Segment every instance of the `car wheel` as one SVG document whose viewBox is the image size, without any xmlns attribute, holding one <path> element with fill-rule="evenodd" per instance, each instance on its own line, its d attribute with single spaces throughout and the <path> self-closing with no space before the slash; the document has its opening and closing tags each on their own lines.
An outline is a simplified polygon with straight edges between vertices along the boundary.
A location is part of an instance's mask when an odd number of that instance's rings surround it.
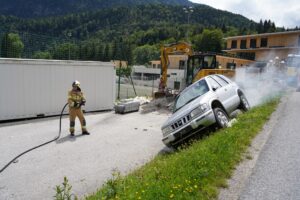
<svg viewBox="0 0 300 200">
<path fill-rule="evenodd" d="M 250 105 L 248 101 L 245 96 L 246 95 L 241 94 L 240 99 L 240 103 L 239 108 L 244 111 L 248 111 L 250 109 Z"/>
<path fill-rule="evenodd" d="M 220 128 L 222 128 L 227 127 L 229 122 L 229 118 L 225 111 L 222 109 L 218 107 L 216 108 L 213 109 L 213 110 L 215 117 L 217 126 Z"/>
</svg>

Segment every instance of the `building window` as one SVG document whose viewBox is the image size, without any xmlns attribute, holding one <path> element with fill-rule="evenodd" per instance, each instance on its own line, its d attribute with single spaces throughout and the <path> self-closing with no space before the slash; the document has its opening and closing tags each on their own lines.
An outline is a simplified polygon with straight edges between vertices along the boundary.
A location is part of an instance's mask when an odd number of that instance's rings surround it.
<svg viewBox="0 0 300 200">
<path fill-rule="evenodd" d="M 246 49 L 246 40 L 241 40 L 240 47 L 240 49 Z"/>
<path fill-rule="evenodd" d="M 298 37 L 298 47 L 300 47 L 300 34 Z"/>
<path fill-rule="evenodd" d="M 179 60 L 179 69 L 185 69 L 185 61 L 183 60 Z"/>
<path fill-rule="evenodd" d="M 174 89 L 179 90 L 180 88 L 180 82 L 178 81 L 174 81 Z"/>
<path fill-rule="evenodd" d="M 231 45 L 232 50 L 233 49 L 237 48 L 237 40 L 232 40 Z"/>
<path fill-rule="evenodd" d="M 260 47 L 267 47 L 268 45 L 268 38 L 261 38 L 261 42 Z"/>
<path fill-rule="evenodd" d="M 256 48 L 256 39 L 251 39 L 250 42 L 250 48 Z"/>
<path fill-rule="evenodd" d="M 142 74 L 143 73 L 136 73 L 135 71 L 134 75 L 133 73 L 134 79 L 139 80 L 141 80 Z"/>
<path fill-rule="evenodd" d="M 237 56 L 241 58 L 252 60 L 255 60 L 255 53 L 251 52 L 239 52 L 241 53 L 237 53 Z"/>
<path fill-rule="evenodd" d="M 151 77 L 148 77 L 152 80 L 155 80 L 160 78 L 160 74 L 151 74 Z"/>
<path fill-rule="evenodd" d="M 231 62 L 227 62 L 226 64 L 226 68 L 229 69 L 236 69 L 236 63 Z"/>
</svg>

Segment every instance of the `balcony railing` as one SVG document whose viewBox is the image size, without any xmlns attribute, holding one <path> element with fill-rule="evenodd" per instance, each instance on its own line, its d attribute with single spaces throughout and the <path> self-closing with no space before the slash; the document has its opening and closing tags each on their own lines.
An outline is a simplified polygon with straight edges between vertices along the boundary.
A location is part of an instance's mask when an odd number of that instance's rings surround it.
<svg viewBox="0 0 300 200">
<path fill-rule="evenodd" d="M 264 49 L 279 48 L 300 48 L 300 46 L 292 45 L 282 46 L 284 45 L 278 45 L 274 46 L 260 47 L 242 48 L 227 48 L 224 50 L 247 50 L 260 49 Z"/>
</svg>

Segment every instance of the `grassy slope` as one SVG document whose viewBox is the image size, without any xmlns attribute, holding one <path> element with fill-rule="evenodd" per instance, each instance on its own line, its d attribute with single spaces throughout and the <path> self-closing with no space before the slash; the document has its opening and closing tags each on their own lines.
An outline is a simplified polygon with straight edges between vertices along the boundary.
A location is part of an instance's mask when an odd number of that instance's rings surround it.
<svg viewBox="0 0 300 200">
<path fill-rule="evenodd" d="M 88 200 L 101 199 L 182 199 L 213 199 L 217 197 L 219 187 L 226 187 L 226 181 L 231 175 L 235 167 L 241 160 L 253 137 L 260 131 L 267 120 L 278 104 L 279 100 L 275 99 L 262 105 L 253 109 L 247 113 L 239 116 L 238 121 L 233 127 L 221 130 L 201 140 L 194 143 L 189 147 L 168 155 L 163 155 L 157 156 L 154 160 L 125 177 L 120 177 L 118 173 L 114 174 L 114 178 L 108 181 L 106 185 L 93 195 L 87 197 Z"/>
</svg>

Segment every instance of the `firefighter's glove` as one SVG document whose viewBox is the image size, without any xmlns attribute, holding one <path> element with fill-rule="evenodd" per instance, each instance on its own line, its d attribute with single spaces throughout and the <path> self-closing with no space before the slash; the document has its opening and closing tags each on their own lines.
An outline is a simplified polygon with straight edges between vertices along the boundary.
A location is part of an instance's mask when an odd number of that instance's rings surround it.
<svg viewBox="0 0 300 200">
<path fill-rule="evenodd" d="M 86 102 L 85 100 L 82 100 L 80 104 L 80 106 L 84 106 Z"/>
<path fill-rule="evenodd" d="M 76 108 L 78 108 L 82 105 L 80 103 L 76 102 L 72 102 L 71 107 Z"/>
</svg>

